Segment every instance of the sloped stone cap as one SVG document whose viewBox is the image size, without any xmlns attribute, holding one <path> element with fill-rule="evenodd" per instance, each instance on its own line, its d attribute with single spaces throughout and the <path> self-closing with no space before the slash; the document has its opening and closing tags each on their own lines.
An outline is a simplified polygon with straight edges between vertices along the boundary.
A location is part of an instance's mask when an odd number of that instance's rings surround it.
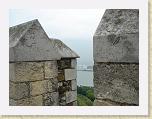
<svg viewBox="0 0 152 119">
<path fill-rule="evenodd" d="M 125 62 L 138 63 L 139 61 L 139 10 L 137 9 L 107 9 L 104 14 L 94 35 L 93 39 L 93 43 L 94 51 L 93 50 L 94 58 L 95 62 Z"/>
<path fill-rule="evenodd" d="M 79 55 L 72 50 L 65 44 L 60 40 L 51 38 L 49 39 L 52 40 L 53 43 L 55 48 L 56 48 L 57 52 L 59 52 L 59 53 L 62 59 L 63 58 L 80 58 Z"/>
<path fill-rule="evenodd" d="M 60 55 L 53 46 L 53 44 L 50 40 L 45 32 L 42 27 L 38 20 L 34 20 L 15 26 L 9 28 L 9 60 L 10 62 L 21 61 L 34 61 L 51 60 L 57 60 L 61 58 Z"/>
</svg>

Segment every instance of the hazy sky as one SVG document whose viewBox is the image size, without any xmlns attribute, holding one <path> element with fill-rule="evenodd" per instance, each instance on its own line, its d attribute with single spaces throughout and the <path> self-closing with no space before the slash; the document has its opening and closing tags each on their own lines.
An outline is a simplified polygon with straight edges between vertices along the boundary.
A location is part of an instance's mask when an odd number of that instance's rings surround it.
<svg viewBox="0 0 152 119">
<path fill-rule="evenodd" d="M 36 10 L 13 10 L 15 9 L 9 11 L 9 25 L 12 26 L 25 22 L 35 19 L 38 19 L 44 29 L 50 38 L 56 38 L 61 40 L 72 49 L 79 54 L 80 58 L 78 61 L 78 64 L 87 64 L 85 65 L 93 64 L 93 35 L 100 21 L 105 10 L 103 9 L 64 9 Z"/>
</svg>

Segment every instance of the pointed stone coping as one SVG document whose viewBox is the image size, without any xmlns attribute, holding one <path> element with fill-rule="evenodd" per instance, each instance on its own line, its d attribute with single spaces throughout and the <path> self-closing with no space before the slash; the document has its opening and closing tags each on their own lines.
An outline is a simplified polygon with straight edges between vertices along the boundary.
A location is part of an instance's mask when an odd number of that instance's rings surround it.
<svg viewBox="0 0 152 119">
<path fill-rule="evenodd" d="M 93 45 L 94 51 L 93 49 L 94 61 L 97 62 L 120 62 L 135 63 L 139 63 L 139 10 L 137 9 L 107 9 L 104 14 L 94 35 L 93 40 Z"/>
<path fill-rule="evenodd" d="M 60 54 L 56 51 L 51 40 L 48 37 L 38 20 L 36 20 L 38 19 L 34 20 L 21 24 L 9 28 L 9 60 L 10 62 L 23 61 L 38 61 L 53 60 L 57 60 L 61 59 L 61 58 Z"/>
<path fill-rule="evenodd" d="M 60 40 L 56 39 L 50 38 L 51 41 L 52 39 L 55 49 L 56 47 L 57 53 L 58 51 L 61 56 L 61 58 L 80 58 L 80 56 L 72 50 L 65 44 Z"/>
</svg>

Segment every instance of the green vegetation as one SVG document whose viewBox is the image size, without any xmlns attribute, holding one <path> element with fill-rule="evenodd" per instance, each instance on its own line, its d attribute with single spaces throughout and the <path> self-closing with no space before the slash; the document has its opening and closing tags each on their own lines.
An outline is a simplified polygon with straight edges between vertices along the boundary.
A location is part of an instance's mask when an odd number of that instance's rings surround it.
<svg viewBox="0 0 152 119">
<path fill-rule="evenodd" d="M 77 95 L 78 106 L 92 106 L 93 104 L 94 98 L 95 100 L 93 89 L 93 87 L 81 86 L 77 86 L 77 90 L 78 96 Z"/>
</svg>

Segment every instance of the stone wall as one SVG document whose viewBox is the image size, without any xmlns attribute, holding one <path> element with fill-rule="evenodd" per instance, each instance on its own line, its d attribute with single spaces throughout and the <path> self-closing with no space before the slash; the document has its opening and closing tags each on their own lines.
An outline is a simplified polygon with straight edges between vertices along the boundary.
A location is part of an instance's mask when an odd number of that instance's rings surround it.
<svg viewBox="0 0 152 119">
<path fill-rule="evenodd" d="M 54 106 L 59 104 L 58 99 L 59 95 L 58 92 L 58 85 L 57 75 L 58 70 L 57 67 L 57 61 L 44 61 L 40 62 L 20 62 L 10 63 L 9 66 L 10 71 L 9 96 L 9 105 L 16 106 L 45 106 L 54 105 Z"/>
<path fill-rule="evenodd" d="M 63 106 L 67 105 L 68 106 L 76 106 L 77 104 L 77 88 L 76 73 L 77 75 L 76 71 L 76 67 L 77 63 L 76 64 L 76 59 L 62 58 L 64 59 L 59 60 L 58 63 L 58 78 L 57 78 L 59 82 L 58 81 L 59 100 L 59 105 Z"/>
<path fill-rule="evenodd" d="M 70 105 L 76 105 L 77 95 L 76 86 L 77 88 L 76 79 L 76 60 L 79 56 L 61 41 L 56 39 L 50 39 L 47 35 L 38 20 L 34 20 L 30 21 L 9 28 L 9 105 L 14 106 L 47 106 Z M 63 57 L 68 57 L 69 59 L 62 60 Z M 61 104 L 62 101 L 65 104 Z"/>
<path fill-rule="evenodd" d="M 110 9 L 106 10 L 96 31 L 93 38 L 93 43 L 94 65 L 94 86 L 95 98 L 94 105 L 98 106 L 115 105 L 139 105 L 139 10 L 135 9 Z"/>
</svg>

